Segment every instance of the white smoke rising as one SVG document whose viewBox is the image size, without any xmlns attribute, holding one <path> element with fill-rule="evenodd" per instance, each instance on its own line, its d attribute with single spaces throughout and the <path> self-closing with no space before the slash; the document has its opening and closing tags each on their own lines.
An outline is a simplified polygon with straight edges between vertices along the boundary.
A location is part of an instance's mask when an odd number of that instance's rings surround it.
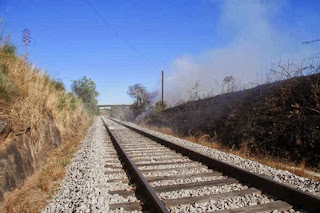
<svg viewBox="0 0 320 213">
<path fill-rule="evenodd" d="M 188 91 L 197 81 L 199 85 L 199 91 L 205 95 L 209 94 L 214 95 L 221 92 L 221 87 L 224 77 L 231 75 L 237 80 L 238 84 L 243 84 L 265 80 L 266 74 L 273 63 L 277 63 L 280 59 L 300 61 L 313 54 L 312 50 L 306 48 L 302 45 L 300 40 L 288 35 L 280 29 L 276 29 L 272 23 L 278 13 L 284 5 L 279 4 L 280 1 L 271 2 L 267 1 L 260 2 L 256 1 L 223 1 L 222 10 L 218 26 L 222 34 L 225 33 L 234 35 L 232 39 L 225 47 L 216 49 L 197 55 L 192 55 L 182 56 L 174 60 L 165 79 L 165 94 L 166 101 L 169 105 L 173 105 L 182 99 L 188 99 Z"/>
</svg>

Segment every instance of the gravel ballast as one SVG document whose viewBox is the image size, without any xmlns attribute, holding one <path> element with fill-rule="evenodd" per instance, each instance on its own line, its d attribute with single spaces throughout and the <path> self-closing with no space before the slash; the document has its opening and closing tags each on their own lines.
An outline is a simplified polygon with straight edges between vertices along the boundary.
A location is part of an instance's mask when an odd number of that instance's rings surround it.
<svg viewBox="0 0 320 213">
<path fill-rule="evenodd" d="M 54 197 L 43 211 L 44 213 L 48 212 L 52 213 L 59 212 L 113 212 L 109 210 L 109 204 L 128 202 L 136 202 L 137 200 L 136 196 L 123 197 L 116 194 L 111 196 L 108 191 L 121 190 L 128 190 L 133 188 L 127 184 L 119 183 L 109 183 L 108 178 L 117 178 L 126 177 L 126 173 L 118 168 L 113 169 L 119 173 L 104 174 L 111 171 L 112 167 L 107 166 L 121 165 L 121 164 L 117 157 L 111 157 L 110 154 L 115 155 L 116 152 L 112 145 L 111 141 L 102 123 L 101 119 L 97 119 L 94 124 L 90 127 L 86 136 L 82 143 L 81 147 L 77 152 L 72 160 L 71 164 L 67 167 L 66 176 L 62 182 L 58 193 Z M 121 209 L 114 212 L 125 212 Z"/>
</svg>

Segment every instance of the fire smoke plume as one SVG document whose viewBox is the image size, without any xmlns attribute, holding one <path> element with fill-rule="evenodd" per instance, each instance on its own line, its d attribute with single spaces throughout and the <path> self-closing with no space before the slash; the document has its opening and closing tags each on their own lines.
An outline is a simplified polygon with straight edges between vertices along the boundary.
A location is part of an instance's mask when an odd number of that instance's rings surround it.
<svg viewBox="0 0 320 213">
<path fill-rule="evenodd" d="M 221 9 L 221 14 L 217 27 L 222 34 L 231 35 L 232 39 L 222 48 L 216 48 L 198 55 L 186 55 L 176 58 L 172 63 L 166 78 L 165 97 L 168 104 L 173 105 L 182 99 L 188 100 L 188 91 L 197 81 L 200 95 L 215 95 L 221 92 L 222 83 L 225 76 L 233 76 L 237 83 L 244 85 L 250 82 L 265 82 L 267 73 L 273 63 L 277 63 L 280 59 L 285 60 L 291 60 L 299 63 L 316 52 L 315 46 L 302 45 L 302 39 L 307 39 L 308 37 L 297 36 L 293 34 L 297 26 L 292 26 L 288 32 L 275 24 L 279 14 L 286 5 L 284 1 L 265 1 L 261 2 L 255 1 L 223 1 Z M 303 36 L 311 36 L 307 34 Z"/>
</svg>

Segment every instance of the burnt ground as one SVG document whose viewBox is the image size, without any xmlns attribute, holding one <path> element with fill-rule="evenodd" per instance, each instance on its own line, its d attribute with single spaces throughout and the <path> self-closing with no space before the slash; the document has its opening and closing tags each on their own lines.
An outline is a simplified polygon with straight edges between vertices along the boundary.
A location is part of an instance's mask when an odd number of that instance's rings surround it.
<svg viewBox="0 0 320 213">
<path fill-rule="evenodd" d="M 219 141 L 223 145 L 230 148 L 239 149 L 245 147 L 249 150 L 251 154 L 277 158 L 289 160 L 298 163 L 305 162 L 307 166 L 311 166 L 320 170 L 320 74 L 316 74 L 308 76 L 298 77 L 283 81 L 270 84 L 261 85 L 251 89 L 225 94 L 201 100 L 189 102 L 166 110 L 160 113 L 155 113 L 150 115 L 144 120 L 147 125 L 151 125 L 159 127 L 169 127 L 176 133 L 183 136 L 202 134 L 208 134 L 213 139 Z"/>
</svg>

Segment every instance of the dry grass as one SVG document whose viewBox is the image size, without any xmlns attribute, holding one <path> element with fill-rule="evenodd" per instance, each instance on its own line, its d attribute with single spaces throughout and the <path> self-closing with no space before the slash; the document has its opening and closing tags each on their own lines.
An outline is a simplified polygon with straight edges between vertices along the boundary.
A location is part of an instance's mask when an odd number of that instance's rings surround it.
<svg viewBox="0 0 320 213">
<path fill-rule="evenodd" d="M 44 71 L 40 70 L 25 62 L 17 56 L 8 56 L 0 47 L 0 80 L 9 82 L 3 89 L 4 93 L 0 93 L 0 116 L 5 118 L 11 123 L 12 131 L 10 134 L 14 135 L 20 132 L 25 132 L 28 128 L 31 131 L 32 143 L 37 143 L 41 145 L 37 147 L 45 146 L 45 135 L 40 135 L 45 133 L 45 122 L 41 122 L 50 117 L 61 133 L 62 143 L 58 148 L 52 149 L 46 154 L 47 158 L 46 162 L 38 162 L 39 169 L 32 175 L 26 179 L 24 185 L 14 191 L 5 193 L 4 200 L 1 204 L 0 208 L 0 212 L 39 212 L 46 204 L 46 200 L 50 198 L 58 188 L 61 179 L 64 177 L 66 165 L 70 162 L 72 155 L 77 149 L 80 142 L 86 130 L 93 120 L 93 118 L 84 108 L 82 102 L 71 94 L 67 94 L 63 89 L 57 89 L 53 81 Z M 0 144 L 1 149 L 5 149 L 6 145 L 2 140 Z"/>
<path fill-rule="evenodd" d="M 54 119 L 55 123 L 62 135 L 72 135 L 77 126 L 81 126 L 90 121 L 90 117 L 82 105 L 81 101 L 68 94 L 63 90 L 56 89 L 53 80 L 43 71 L 38 69 L 18 58 L 7 57 L 4 52 L 0 50 L 0 65 L 6 71 L 8 78 L 12 80 L 15 88 L 16 93 L 10 102 L 8 102 L 10 110 L 10 114 L 8 116 L 15 125 L 12 126 L 23 126 L 23 128 L 31 128 L 33 135 L 39 127 L 40 121 L 47 115 L 51 115 Z M 61 108 L 61 99 L 66 103 Z"/>
<path fill-rule="evenodd" d="M 307 168 L 304 161 L 298 165 L 293 162 L 288 161 L 283 159 L 276 159 L 268 157 L 269 156 L 254 155 L 251 153 L 249 148 L 244 144 L 239 150 L 237 150 L 223 146 L 222 144 L 215 139 L 210 138 L 208 134 L 198 133 L 195 135 L 185 136 L 181 136 L 174 133 L 170 128 L 164 127 L 166 128 L 160 128 L 147 126 L 143 126 L 146 128 L 176 137 L 195 143 L 200 144 L 204 146 L 216 149 L 224 152 L 229 153 L 251 160 L 256 161 L 262 164 L 278 169 L 287 170 L 292 173 L 302 177 L 310 178 L 316 181 L 320 182 L 320 177 L 312 174 L 313 168 Z"/>
</svg>

